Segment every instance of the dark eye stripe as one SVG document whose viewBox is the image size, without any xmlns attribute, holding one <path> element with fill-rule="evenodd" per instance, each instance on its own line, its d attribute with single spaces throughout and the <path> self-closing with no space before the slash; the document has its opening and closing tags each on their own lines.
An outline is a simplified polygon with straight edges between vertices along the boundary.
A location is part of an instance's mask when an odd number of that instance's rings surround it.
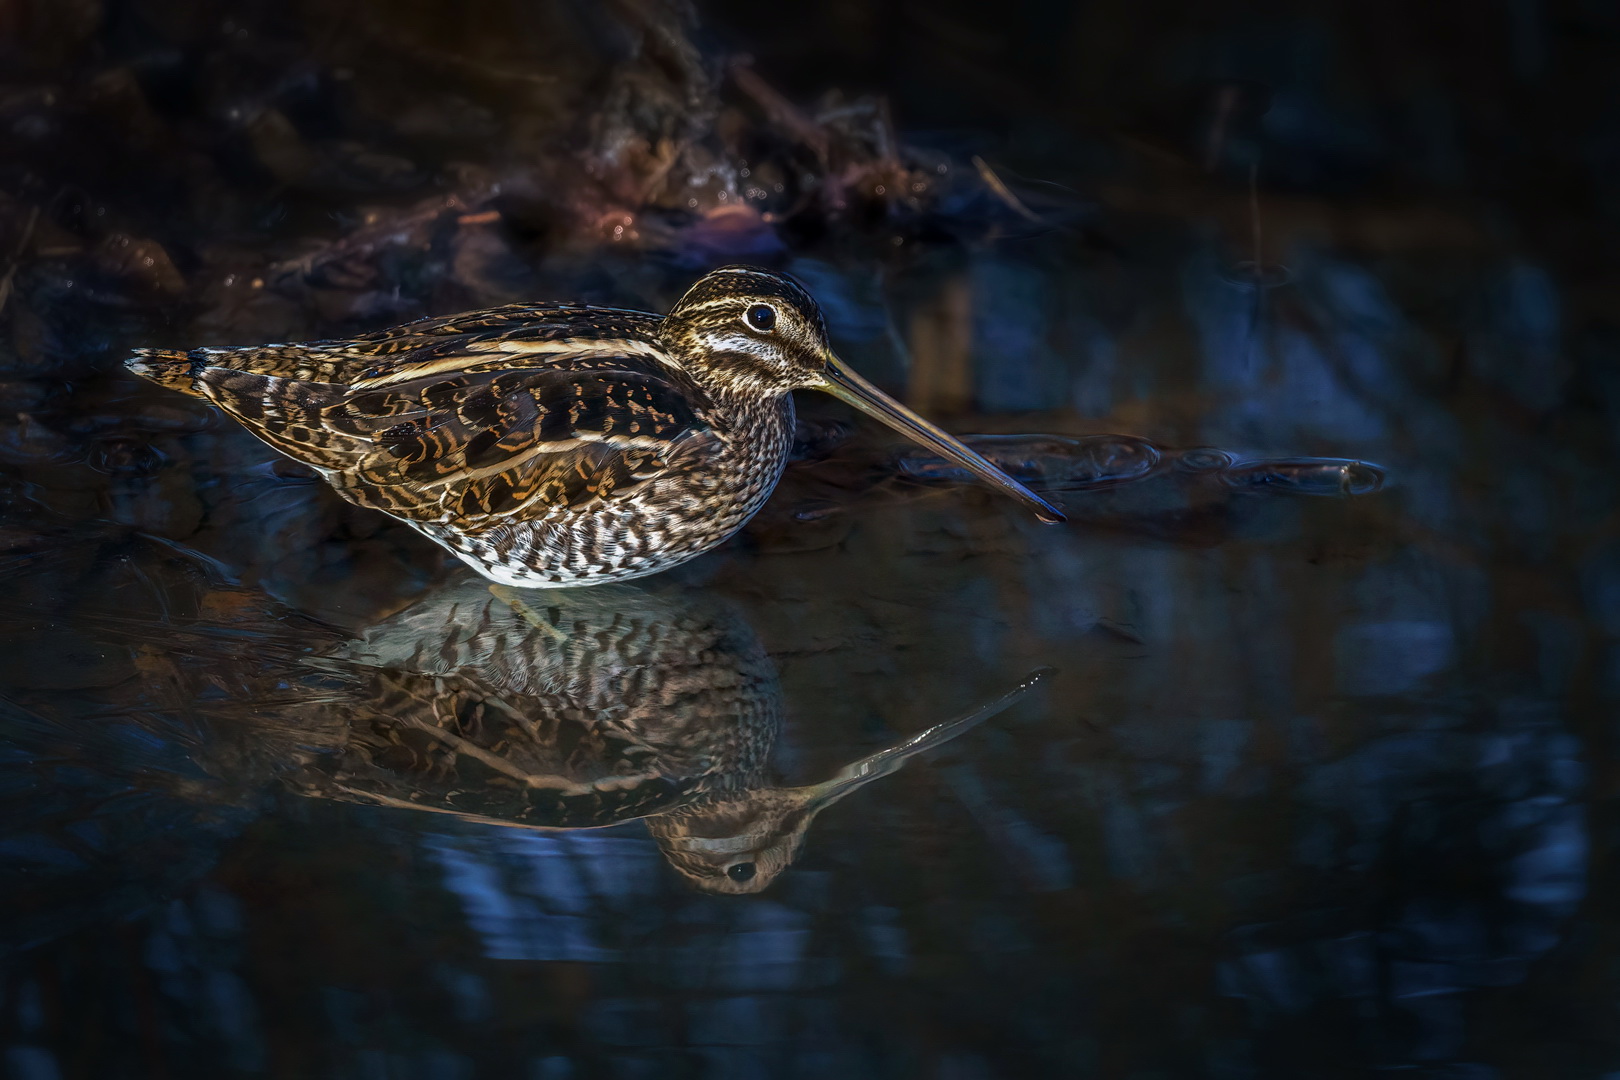
<svg viewBox="0 0 1620 1080">
<path fill-rule="evenodd" d="M 745 314 L 744 321 L 749 328 L 758 332 L 767 333 L 773 331 L 776 321 L 776 311 L 768 305 L 758 304 L 749 308 Z"/>
</svg>

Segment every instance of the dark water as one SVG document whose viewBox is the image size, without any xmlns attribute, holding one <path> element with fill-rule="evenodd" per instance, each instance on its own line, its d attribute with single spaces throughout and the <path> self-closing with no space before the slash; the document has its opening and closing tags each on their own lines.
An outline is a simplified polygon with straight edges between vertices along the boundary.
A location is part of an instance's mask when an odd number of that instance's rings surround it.
<svg viewBox="0 0 1620 1080">
<path fill-rule="evenodd" d="M 1602 1077 L 1620 1074 L 1620 880 L 1614 872 L 1620 586 L 1617 172 L 1620 23 L 1605 4 L 1204 6 L 1166 4 L 826 5 L 799 13 L 716 3 L 696 25 L 666 4 L 289 4 L 7 0 L 0 119 L 0 462 L 0 1071 L 7 1077 L 1133 1077 Z M 128 348 L 334 337 L 422 315 L 540 296 L 663 308 L 705 267 L 746 258 L 791 271 L 821 300 L 841 354 L 1062 503 L 1071 524 L 1048 528 L 821 401 L 803 400 L 799 459 L 762 515 L 725 548 L 637 586 L 552 594 L 491 590 L 404 526 L 354 508 L 218 415 L 123 373 Z M 708 83 L 740 51 L 753 67 Z"/>
</svg>

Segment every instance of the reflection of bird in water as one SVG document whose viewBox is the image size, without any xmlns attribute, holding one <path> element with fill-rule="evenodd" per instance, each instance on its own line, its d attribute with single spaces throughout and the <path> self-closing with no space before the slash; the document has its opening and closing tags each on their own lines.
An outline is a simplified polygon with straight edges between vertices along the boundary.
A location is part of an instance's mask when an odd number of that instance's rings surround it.
<svg viewBox="0 0 1620 1080">
<path fill-rule="evenodd" d="M 511 824 L 556 828 L 590 827 L 646 816 L 695 795 L 756 777 L 762 769 L 780 724 L 780 696 L 774 668 L 748 625 L 722 604 L 699 597 L 668 598 L 621 586 L 527 594 L 467 579 L 378 624 L 326 662 L 350 681 L 361 704 L 338 737 L 340 754 L 313 762 L 302 778 L 312 793 L 435 810 Z"/>
<path fill-rule="evenodd" d="M 1031 506 L 1044 520 L 1061 521 L 1063 515 L 968 448 L 877 390 L 832 355 L 821 311 L 796 281 L 762 270 L 730 266 L 699 279 L 666 316 L 577 305 L 515 305 L 420 321 L 350 340 L 177 352 L 145 349 L 129 362 L 131 370 L 170 388 L 211 401 L 272 447 L 319 470 L 346 500 L 403 519 L 494 581 L 526 587 L 556 587 L 638 578 L 685 561 L 729 539 L 764 503 L 778 482 L 792 446 L 795 389 L 824 390 L 887 424 Z"/>
<path fill-rule="evenodd" d="M 359 641 L 318 663 L 353 683 L 361 708 L 345 707 L 345 722 L 321 732 L 316 753 L 294 752 L 301 765 L 287 780 L 307 795 L 451 814 L 468 820 L 536 829 L 590 829 L 642 818 L 674 868 L 703 888 L 727 892 L 757 892 L 792 862 L 816 813 L 872 780 L 893 772 L 913 755 L 942 744 L 1015 701 L 1034 679 L 981 708 L 853 763 L 826 783 L 798 788 L 770 787 L 763 778 L 780 722 L 779 692 L 772 664 L 747 625 L 722 605 L 706 599 L 657 596 L 627 586 L 522 595 L 473 580 L 440 592 L 369 630 Z"/>
</svg>

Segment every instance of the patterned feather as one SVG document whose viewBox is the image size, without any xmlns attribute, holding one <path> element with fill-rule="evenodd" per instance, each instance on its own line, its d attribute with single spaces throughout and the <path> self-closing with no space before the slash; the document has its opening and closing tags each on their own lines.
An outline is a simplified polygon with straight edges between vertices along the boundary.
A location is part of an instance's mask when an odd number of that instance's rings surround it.
<svg viewBox="0 0 1620 1080">
<path fill-rule="evenodd" d="M 389 513 L 426 532 L 489 574 L 488 563 L 531 558 L 532 522 L 574 531 L 594 513 L 620 508 L 659 479 L 684 478 L 674 496 L 687 502 L 725 496 L 725 486 L 703 466 L 747 454 L 748 425 L 670 356 L 659 337 L 661 318 L 643 313 L 570 305 L 510 306 L 423 320 L 346 341 L 169 352 L 145 349 L 130 363 L 131 370 L 215 404 L 270 446 L 321 471 L 340 494 L 357 505 Z M 618 542 L 629 566 L 600 566 L 535 582 L 521 565 L 495 579 L 518 584 L 564 584 L 631 577 L 663 567 L 635 559 L 636 537 L 628 527 Z M 792 413 L 774 408 L 763 416 L 790 431 Z M 693 547 L 685 544 L 665 549 L 675 555 Z"/>
</svg>

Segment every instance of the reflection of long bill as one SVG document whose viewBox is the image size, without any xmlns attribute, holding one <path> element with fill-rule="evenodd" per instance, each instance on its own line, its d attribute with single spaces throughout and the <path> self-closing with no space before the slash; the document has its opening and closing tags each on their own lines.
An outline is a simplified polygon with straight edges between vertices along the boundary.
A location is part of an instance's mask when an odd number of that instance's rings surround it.
<svg viewBox="0 0 1620 1080">
<path fill-rule="evenodd" d="M 1030 507 L 1041 521 L 1053 524 L 1065 522 L 1066 518 L 1059 510 L 1009 476 L 988 460 L 942 430 L 890 398 L 829 353 L 825 367 L 826 380 L 821 389 L 963 467 L 988 484 L 1003 491 Z"/>
<path fill-rule="evenodd" d="M 1019 684 L 992 700 L 965 714 L 926 729 L 901 742 L 844 767 L 835 778 L 810 787 L 795 789 L 804 798 L 806 807 L 814 814 L 874 780 L 895 773 L 912 757 L 939 747 L 1015 704 L 1051 674 L 1051 669 L 1042 668 L 1031 672 Z"/>
</svg>

